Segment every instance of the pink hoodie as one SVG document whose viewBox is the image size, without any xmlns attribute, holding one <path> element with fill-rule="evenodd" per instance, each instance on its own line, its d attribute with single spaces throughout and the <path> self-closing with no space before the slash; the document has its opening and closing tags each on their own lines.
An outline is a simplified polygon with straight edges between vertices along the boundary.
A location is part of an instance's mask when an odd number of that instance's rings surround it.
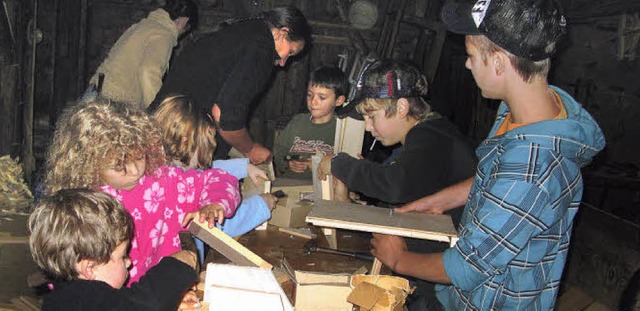
<svg viewBox="0 0 640 311">
<path fill-rule="evenodd" d="M 221 204 L 224 208 L 225 219 L 232 216 L 241 200 L 237 179 L 223 170 L 217 169 L 183 171 L 176 167 L 163 166 L 157 169 L 153 175 L 147 175 L 142 177 L 135 188 L 131 190 L 117 190 L 110 186 L 103 186 L 102 191 L 110 194 L 120 201 L 133 218 L 135 227 L 133 240 L 131 246 L 130 256 L 132 263 L 128 285 L 135 282 L 162 258 L 180 250 L 180 242 L 178 233 L 183 230 L 181 223 L 187 213 L 197 211 L 202 207 L 211 204 Z"/>
</svg>

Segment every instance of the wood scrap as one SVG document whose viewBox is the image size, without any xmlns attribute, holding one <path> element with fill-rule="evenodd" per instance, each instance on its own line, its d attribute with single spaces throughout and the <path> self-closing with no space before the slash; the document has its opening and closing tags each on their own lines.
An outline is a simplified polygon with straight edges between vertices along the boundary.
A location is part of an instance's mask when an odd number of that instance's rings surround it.
<svg viewBox="0 0 640 311">
<path fill-rule="evenodd" d="M 24 175 L 21 167 L 16 160 L 11 159 L 11 157 L 7 155 L 0 157 L 0 209 L 15 212 L 25 212 L 30 208 L 33 202 L 33 197 L 31 192 L 24 181 Z"/>
<path fill-rule="evenodd" d="M 219 252 L 224 256 L 236 264 L 244 266 L 254 266 L 266 269 L 272 269 L 272 265 L 251 251 L 217 228 L 208 228 L 208 221 L 199 222 L 199 215 L 197 215 L 188 228 L 191 233 Z"/>
<path fill-rule="evenodd" d="M 307 239 L 313 239 L 317 237 L 317 235 L 311 232 L 310 229 L 306 228 L 297 229 L 293 228 L 284 227 L 280 227 L 277 229 L 281 232 L 287 233 L 296 236 L 301 237 Z"/>
</svg>

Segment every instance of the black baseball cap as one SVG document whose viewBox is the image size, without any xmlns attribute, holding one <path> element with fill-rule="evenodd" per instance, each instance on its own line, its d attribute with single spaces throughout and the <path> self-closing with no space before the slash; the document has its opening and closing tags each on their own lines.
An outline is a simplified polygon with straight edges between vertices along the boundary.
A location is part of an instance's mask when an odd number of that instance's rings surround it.
<svg viewBox="0 0 640 311">
<path fill-rule="evenodd" d="M 533 61 L 539 61 L 553 56 L 561 39 L 566 32 L 566 20 L 562 12 L 559 0 L 447 0 L 444 5 L 441 18 L 451 32 L 468 35 L 484 35 L 496 44 L 514 55 Z"/>
<path fill-rule="evenodd" d="M 355 106 L 365 99 L 370 98 L 392 99 L 422 97 L 427 95 L 428 87 L 428 83 L 426 77 L 414 66 L 405 62 L 391 59 L 380 60 L 370 64 L 363 72 L 358 80 L 356 96 L 350 102 L 347 106 L 342 109 L 336 109 L 336 113 L 340 116 L 347 115 L 351 117 L 356 117 L 363 118 L 354 110 Z"/>
</svg>

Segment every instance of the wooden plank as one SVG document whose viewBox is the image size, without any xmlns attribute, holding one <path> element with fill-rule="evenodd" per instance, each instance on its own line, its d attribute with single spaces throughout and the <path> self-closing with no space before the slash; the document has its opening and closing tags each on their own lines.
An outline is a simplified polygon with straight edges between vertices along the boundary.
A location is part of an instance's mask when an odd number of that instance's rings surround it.
<svg viewBox="0 0 640 311">
<path fill-rule="evenodd" d="M 265 261 L 260 257 L 227 235 L 217 228 L 208 228 L 208 222 L 199 222 L 199 215 L 189 224 L 189 231 L 197 237 L 219 252 L 224 256 L 236 264 L 246 266 L 254 266 L 266 269 L 272 269 L 272 265 Z"/>
<path fill-rule="evenodd" d="M 330 249 L 337 249 L 337 232 L 335 228 L 331 227 L 324 227 L 326 228 L 322 228 L 323 233 L 326 239 Z"/>
<path fill-rule="evenodd" d="M 349 117 L 344 118 L 337 118 L 336 123 L 336 130 L 334 140 L 334 153 L 345 152 L 356 159 L 361 152 L 364 138 L 365 124 L 363 120 L 359 120 Z"/>
<path fill-rule="evenodd" d="M 372 266 L 371 270 L 369 274 L 372 275 L 379 275 L 382 267 L 382 265 L 381 261 L 377 258 L 375 258 L 373 263 Z"/>
<path fill-rule="evenodd" d="M 450 243 L 452 239 L 458 237 L 450 215 L 430 215 L 419 213 L 409 213 L 405 214 L 393 213 L 388 209 L 371 206 L 340 202 L 323 200 L 316 201 L 306 221 L 318 226 L 386 234 L 414 238 L 439 241 Z"/>
<path fill-rule="evenodd" d="M 29 238 L 27 237 L 18 237 L 6 236 L 0 235 L 0 244 L 28 244 L 29 240 Z"/>
<path fill-rule="evenodd" d="M 279 227 L 278 230 L 281 232 L 287 233 L 296 236 L 301 237 L 307 239 L 313 239 L 317 237 L 317 235 L 313 233 L 309 230 L 298 229 L 292 228 Z"/>
</svg>

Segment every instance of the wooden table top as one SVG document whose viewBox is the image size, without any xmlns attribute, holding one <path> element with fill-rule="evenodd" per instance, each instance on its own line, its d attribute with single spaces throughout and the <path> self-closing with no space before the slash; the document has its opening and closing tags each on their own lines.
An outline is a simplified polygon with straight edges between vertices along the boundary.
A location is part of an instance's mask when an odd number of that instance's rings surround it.
<svg viewBox="0 0 640 311">
<path fill-rule="evenodd" d="M 237 241 L 264 259 L 275 267 L 280 267 L 284 257 L 294 270 L 333 273 L 346 273 L 350 274 L 362 267 L 371 268 L 372 261 L 356 259 L 350 256 L 322 253 L 305 253 L 304 244 L 311 240 L 278 231 L 278 227 L 269 225 L 267 230 L 254 230 L 240 237 Z M 338 249 L 346 251 L 363 252 L 368 252 L 370 248 L 369 240 L 370 236 L 365 233 L 343 230 L 338 230 Z M 229 261 L 215 251 L 209 251 L 205 262 L 224 263 Z M 328 243 L 320 229 L 309 225 L 310 229 L 317 235 L 318 246 L 328 247 Z"/>
</svg>

